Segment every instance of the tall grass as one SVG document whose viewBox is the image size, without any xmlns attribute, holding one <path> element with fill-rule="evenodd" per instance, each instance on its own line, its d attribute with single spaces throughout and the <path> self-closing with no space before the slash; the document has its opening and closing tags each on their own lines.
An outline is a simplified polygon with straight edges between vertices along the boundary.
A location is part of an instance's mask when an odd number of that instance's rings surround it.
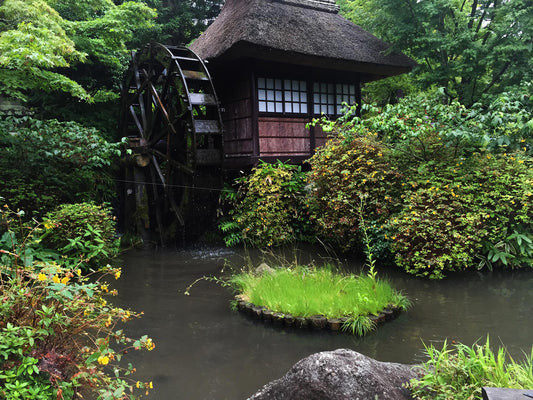
<svg viewBox="0 0 533 400">
<path fill-rule="evenodd" d="M 346 275 L 337 272 L 330 266 L 319 268 L 313 267 L 298 266 L 291 268 L 284 268 L 276 269 L 269 273 L 258 276 L 250 272 L 245 272 L 234 275 L 230 281 L 233 287 L 249 301 L 257 305 L 266 307 L 272 310 L 297 316 L 308 317 L 314 315 L 323 315 L 329 318 L 337 318 L 346 316 L 355 317 L 378 313 L 391 304 L 401 307 L 407 307 L 407 299 L 401 294 L 393 290 L 387 282 L 367 276 Z"/>
<path fill-rule="evenodd" d="M 463 344 L 454 345 L 455 349 L 448 348 L 447 341 L 440 350 L 432 346 L 426 346 L 426 351 L 430 359 L 423 365 L 423 374 L 421 378 L 411 380 L 409 386 L 414 398 L 422 400 L 465 400 L 482 399 L 481 388 L 485 386 L 524 389 L 533 389 L 533 347 L 530 355 L 525 355 L 524 362 L 517 362 L 507 354 L 506 348 L 500 347 L 495 353 L 490 347 L 488 336 L 484 345 L 475 344 L 471 347 Z"/>
</svg>

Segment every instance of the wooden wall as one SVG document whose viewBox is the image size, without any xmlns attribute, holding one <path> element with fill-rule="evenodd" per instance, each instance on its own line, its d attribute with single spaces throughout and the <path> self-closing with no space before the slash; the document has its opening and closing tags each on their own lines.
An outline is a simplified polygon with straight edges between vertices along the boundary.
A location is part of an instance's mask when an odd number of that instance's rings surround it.
<svg viewBox="0 0 533 400">
<path fill-rule="evenodd" d="M 302 118 L 261 117 L 258 118 L 259 148 L 259 157 L 272 158 L 310 157 L 311 152 L 311 144 L 310 131 L 305 126 L 308 121 Z"/>
</svg>

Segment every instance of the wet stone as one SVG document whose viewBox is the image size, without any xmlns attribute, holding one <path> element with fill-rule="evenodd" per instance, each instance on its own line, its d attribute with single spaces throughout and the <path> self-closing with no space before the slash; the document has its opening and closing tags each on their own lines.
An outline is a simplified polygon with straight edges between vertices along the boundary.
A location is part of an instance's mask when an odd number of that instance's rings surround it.
<svg viewBox="0 0 533 400">
<path fill-rule="evenodd" d="M 248 302 L 247 301 L 244 307 L 244 310 L 247 315 L 253 315 L 253 313 L 252 309 L 256 306 L 252 303 Z"/>
<path fill-rule="evenodd" d="M 285 316 L 284 314 L 279 312 L 275 312 L 272 316 L 273 322 L 276 325 L 283 325 Z"/>
<path fill-rule="evenodd" d="M 262 314 L 263 320 L 267 322 L 272 322 L 273 317 L 273 313 L 272 310 L 266 309 L 262 311 Z"/>
<path fill-rule="evenodd" d="M 289 327 L 293 327 L 295 324 L 295 318 L 290 314 L 285 314 L 284 320 L 285 326 Z"/>
<path fill-rule="evenodd" d="M 244 311 L 247 302 L 243 300 L 239 300 L 237 303 L 237 307 L 239 311 Z"/>
<path fill-rule="evenodd" d="M 258 317 L 256 318 L 261 318 L 264 307 L 260 307 L 256 306 L 254 307 L 252 307 L 252 312 L 253 316 Z"/>
<path fill-rule="evenodd" d="M 330 330 L 335 331 L 339 331 L 341 328 L 342 324 L 340 319 L 335 318 L 331 318 L 327 320 L 327 324 L 328 324 Z"/>
<path fill-rule="evenodd" d="M 327 319 L 325 316 L 321 315 L 314 315 L 316 316 L 309 317 L 308 320 L 310 324 L 313 329 L 319 329 L 317 330 L 324 329 L 327 325 Z"/>
<path fill-rule="evenodd" d="M 309 325 L 308 320 L 304 317 L 296 317 L 295 320 L 295 327 L 300 328 L 307 328 Z"/>
<path fill-rule="evenodd" d="M 384 309 L 386 310 L 383 310 L 383 314 L 385 314 L 385 320 L 390 320 L 394 318 L 394 314 L 392 310 L 388 309 Z"/>
</svg>

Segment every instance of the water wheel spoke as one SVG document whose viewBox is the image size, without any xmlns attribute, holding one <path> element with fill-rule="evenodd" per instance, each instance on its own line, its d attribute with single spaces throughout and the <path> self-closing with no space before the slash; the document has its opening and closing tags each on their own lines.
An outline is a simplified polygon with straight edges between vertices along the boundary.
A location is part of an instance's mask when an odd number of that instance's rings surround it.
<svg viewBox="0 0 533 400">
<path fill-rule="evenodd" d="M 152 161 L 155 169 L 159 177 L 159 178 L 165 189 L 166 191 L 166 180 L 162 172 L 156 157 L 154 156 L 156 155 L 152 155 Z"/>
<path fill-rule="evenodd" d="M 141 137 L 144 137 L 144 130 L 142 127 L 141 122 L 140 122 L 133 106 L 131 105 L 130 104 L 129 110 L 132 117 L 139 133 Z"/>
</svg>

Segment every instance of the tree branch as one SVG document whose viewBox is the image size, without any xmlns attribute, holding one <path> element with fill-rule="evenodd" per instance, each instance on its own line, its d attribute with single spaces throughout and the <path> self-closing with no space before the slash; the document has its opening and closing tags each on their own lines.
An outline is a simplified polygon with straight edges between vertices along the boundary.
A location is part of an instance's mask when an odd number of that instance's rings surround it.
<svg viewBox="0 0 533 400">
<path fill-rule="evenodd" d="M 509 67 L 510 67 L 511 63 L 510 61 L 507 61 L 501 69 L 498 74 L 495 75 L 492 80 L 488 85 L 483 91 L 482 93 L 484 94 L 488 92 L 493 85 L 499 81 L 501 77 L 506 71 Z"/>
</svg>

